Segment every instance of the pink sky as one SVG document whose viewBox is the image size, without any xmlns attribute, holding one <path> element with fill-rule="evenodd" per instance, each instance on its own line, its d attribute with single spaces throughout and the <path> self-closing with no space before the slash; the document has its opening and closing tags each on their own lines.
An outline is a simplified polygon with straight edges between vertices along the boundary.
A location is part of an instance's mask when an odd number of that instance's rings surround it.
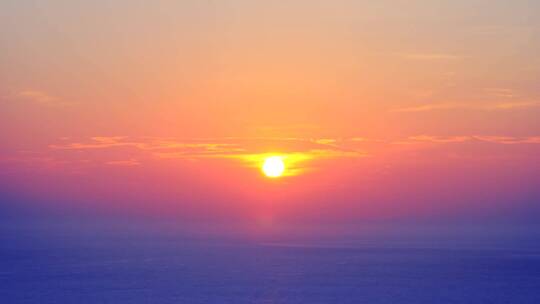
<svg viewBox="0 0 540 304">
<path fill-rule="evenodd" d="M 110 4 L 58 2 L 50 4 L 10 1 L 0 3 L 0 170 L 1 209 L 28 208 L 66 210 L 82 209 L 115 214 L 165 215 L 188 221 L 238 221 L 251 223 L 314 222 L 354 222 L 385 219 L 516 218 L 525 220 L 539 216 L 540 182 L 540 60 L 540 6 L 527 1 L 428 1 L 244 1 L 116 1 Z M 286 156 L 287 176 L 270 180 L 261 174 L 260 165 L 265 156 L 277 154 Z"/>
</svg>

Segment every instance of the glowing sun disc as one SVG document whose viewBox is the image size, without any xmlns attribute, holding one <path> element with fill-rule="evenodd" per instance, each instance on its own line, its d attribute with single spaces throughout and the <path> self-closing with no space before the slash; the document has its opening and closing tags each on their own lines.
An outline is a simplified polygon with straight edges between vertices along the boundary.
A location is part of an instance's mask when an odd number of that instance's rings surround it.
<svg viewBox="0 0 540 304">
<path fill-rule="evenodd" d="M 284 161 L 283 163 L 283 158 L 279 156 L 273 156 L 266 158 L 262 167 L 262 170 L 264 174 L 268 177 L 273 178 L 279 177 L 283 175 L 285 168 Z"/>
</svg>

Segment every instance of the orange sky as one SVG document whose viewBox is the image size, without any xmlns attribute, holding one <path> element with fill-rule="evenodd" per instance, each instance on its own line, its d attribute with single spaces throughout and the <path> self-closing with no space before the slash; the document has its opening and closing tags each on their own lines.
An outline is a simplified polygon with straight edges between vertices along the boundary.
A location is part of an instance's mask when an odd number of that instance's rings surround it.
<svg viewBox="0 0 540 304">
<path fill-rule="evenodd" d="M 0 166 L 1 194 L 40 201 L 133 211 L 144 210 L 175 212 L 188 218 L 258 218 L 257 212 L 290 219 L 350 219 L 472 214 L 503 214 L 512 209 L 525 214 L 538 210 L 538 153 L 540 149 L 540 59 L 540 5 L 531 1 L 324 1 L 152 1 L 123 1 L 88 3 L 61 1 L 48 4 L 7 0 L 0 5 Z M 275 153 L 289 156 L 288 175 L 275 182 L 264 178 L 259 169 L 262 156 Z"/>
</svg>

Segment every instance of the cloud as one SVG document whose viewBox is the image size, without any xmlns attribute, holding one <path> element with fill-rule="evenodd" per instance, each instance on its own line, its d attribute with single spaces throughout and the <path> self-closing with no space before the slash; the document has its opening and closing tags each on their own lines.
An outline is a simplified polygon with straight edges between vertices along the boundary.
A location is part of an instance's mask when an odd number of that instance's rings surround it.
<svg viewBox="0 0 540 304">
<path fill-rule="evenodd" d="M 209 153 L 214 153 L 232 151 L 238 151 L 237 144 L 222 142 L 204 142 L 204 140 L 181 141 L 165 138 L 143 138 L 135 140 L 122 136 L 99 136 L 95 137 L 91 137 L 89 141 L 49 145 L 49 148 L 60 150 L 88 150 L 103 149 L 122 148 L 124 147 L 147 151 L 172 150 L 176 152 L 181 151 L 182 153 L 197 152 L 202 154 Z"/>
<path fill-rule="evenodd" d="M 22 90 L 15 94 L 16 98 L 32 102 L 32 103 L 44 106 L 58 107 L 62 107 L 72 105 L 72 103 L 67 102 L 57 97 L 53 96 L 46 92 L 37 90 L 32 90 Z"/>
<path fill-rule="evenodd" d="M 420 135 L 408 137 L 405 141 L 399 143 L 416 143 L 420 142 L 439 143 L 451 143 L 474 142 L 472 141 L 500 144 L 540 144 L 540 136 L 519 137 L 507 136 L 485 136 L 481 135 L 463 136 L 440 136 Z"/>
<path fill-rule="evenodd" d="M 313 141 L 316 143 L 324 145 L 329 145 L 334 144 L 338 141 L 336 139 L 328 138 L 323 138 L 319 139 L 314 139 Z"/>
<path fill-rule="evenodd" d="M 57 144 L 49 145 L 50 148 L 54 149 L 73 150 L 96 149 L 100 149 L 116 147 L 127 146 L 137 146 L 137 143 L 133 142 L 125 142 L 121 141 L 126 137 L 116 136 L 110 137 L 92 137 L 89 142 L 79 142 L 64 144 Z"/>
<path fill-rule="evenodd" d="M 425 104 L 409 107 L 399 108 L 391 110 L 393 112 L 403 112 L 407 113 L 416 112 L 425 112 L 441 110 L 460 110 L 458 109 L 467 110 L 487 111 L 510 110 L 527 108 L 540 107 L 540 101 L 517 101 L 515 102 L 505 102 L 486 104 L 458 103 Z"/>
<path fill-rule="evenodd" d="M 0 163 L 12 163 L 37 167 L 53 167 L 62 166 L 63 170 L 71 169 L 81 173 L 84 168 L 99 165 L 122 167 L 134 167 L 149 162 L 184 161 L 197 161 L 205 159 L 223 160 L 237 162 L 242 166 L 254 168 L 261 166 L 265 158 L 272 155 L 279 155 L 286 158 L 290 175 L 296 175 L 307 170 L 315 169 L 318 165 L 317 161 L 330 160 L 343 160 L 379 157 L 385 158 L 395 156 L 401 158 L 410 156 L 409 152 L 422 150 L 426 148 L 453 146 L 443 149 L 446 154 L 439 157 L 447 157 L 451 154 L 460 155 L 465 152 L 459 148 L 474 145 L 534 145 L 540 147 L 540 135 L 532 136 L 482 135 L 458 135 L 448 136 L 420 134 L 402 138 L 371 138 L 359 137 L 337 138 L 282 138 L 260 137 L 245 138 L 235 137 L 188 139 L 184 140 L 162 137 L 148 137 L 134 138 L 123 136 L 97 136 L 82 140 L 75 140 L 68 138 L 59 139 L 59 143 L 49 145 L 47 150 L 28 153 L 20 152 L 16 155 L 0 157 Z M 487 146 L 489 150 L 481 149 L 477 157 L 486 157 L 487 154 L 509 149 L 499 149 Z M 534 150 L 531 146 L 527 151 Z"/>
<path fill-rule="evenodd" d="M 459 56 L 454 54 L 444 53 L 402 53 L 401 56 L 407 59 L 415 60 L 430 61 L 442 61 L 457 60 L 463 58 Z"/>
<path fill-rule="evenodd" d="M 423 104 L 425 105 L 421 105 L 410 107 L 400 108 L 392 110 L 392 112 L 423 112 L 437 110 L 452 109 L 459 108 L 459 105 L 453 104 Z"/>
<path fill-rule="evenodd" d="M 140 164 L 142 159 L 150 158 L 162 160 L 182 159 L 187 160 L 193 160 L 207 158 L 239 160 L 243 162 L 248 166 L 259 166 L 263 159 L 271 154 L 279 154 L 288 159 L 289 165 L 293 166 L 309 160 L 334 158 L 355 157 L 364 157 L 368 155 L 364 152 L 340 146 L 347 141 L 329 138 L 316 139 L 292 138 L 267 138 L 263 137 L 245 138 L 228 137 L 224 138 L 206 138 L 186 140 L 181 140 L 169 138 L 149 137 L 135 139 L 121 136 L 97 136 L 85 141 L 71 142 L 49 145 L 50 150 L 67 152 L 72 151 L 95 153 L 101 156 L 111 154 L 116 159 L 107 159 L 103 162 L 108 165 L 134 166 Z M 118 155 L 128 155 L 127 160 L 118 159 Z M 280 148 L 274 151 L 272 147 Z"/>
<path fill-rule="evenodd" d="M 514 90 L 506 88 L 485 88 L 484 90 L 488 95 L 497 96 L 495 97 L 513 98 L 517 97 L 517 95 L 514 91 Z"/>
<path fill-rule="evenodd" d="M 538 107 L 540 106 L 540 102 L 538 101 L 526 101 L 522 102 L 511 102 L 501 103 L 495 104 L 488 108 L 485 109 L 487 110 L 505 110 L 514 109 L 525 108 Z"/>
<path fill-rule="evenodd" d="M 472 139 L 472 137 L 470 136 L 449 136 L 445 137 L 441 136 L 417 135 L 419 136 L 412 136 L 408 138 L 409 142 L 411 141 L 416 142 L 423 142 L 442 143 L 455 143 L 468 141 Z"/>
<path fill-rule="evenodd" d="M 540 144 L 540 136 L 522 137 L 497 136 L 474 136 L 474 139 L 486 142 L 501 144 Z"/>
<path fill-rule="evenodd" d="M 107 161 L 106 163 L 107 165 L 120 166 L 136 166 L 140 165 L 140 162 L 138 160 L 134 159 L 129 159 L 127 160 L 123 160 Z"/>
<path fill-rule="evenodd" d="M 319 158 L 328 157 L 332 158 L 347 157 L 364 157 L 370 155 L 366 150 L 390 144 L 411 144 L 425 142 L 441 144 L 452 143 L 460 143 L 474 141 L 503 144 L 535 144 L 540 143 L 540 136 L 521 137 L 480 135 L 469 135 L 441 136 L 421 134 L 399 139 L 388 140 L 359 137 L 341 138 L 322 138 L 318 139 L 306 138 L 269 138 L 263 137 L 241 138 L 230 137 L 220 138 L 207 138 L 183 140 L 155 137 L 149 137 L 134 139 L 122 136 L 102 136 L 92 137 L 86 141 L 62 143 L 49 145 L 50 149 L 58 151 L 111 151 L 116 150 L 120 151 L 131 150 L 130 154 L 143 153 L 148 156 L 160 159 L 174 159 L 221 158 L 242 158 L 269 153 L 280 153 L 287 154 L 302 153 Z M 112 164 L 117 160 L 111 160 Z"/>
</svg>

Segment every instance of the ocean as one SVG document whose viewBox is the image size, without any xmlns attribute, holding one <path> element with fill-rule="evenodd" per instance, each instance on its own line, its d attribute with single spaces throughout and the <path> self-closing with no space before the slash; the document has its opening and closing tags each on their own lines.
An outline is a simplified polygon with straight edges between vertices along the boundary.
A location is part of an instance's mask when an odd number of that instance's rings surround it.
<svg viewBox="0 0 540 304">
<path fill-rule="evenodd" d="M 99 233 L 72 231 L 68 229 L 60 233 L 4 231 L 1 235 L 0 252 L 0 303 L 14 304 L 19 303 L 194 303 L 238 304 L 247 303 L 329 303 L 417 304 L 430 303 L 527 303 L 540 304 L 540 250 L 532 246 L 507 245 L 503 246 L 445 246 L 433 243 L 384 242 L 361 240 L 328 243 L 289 241 L 267 241 L 163 235 L 156 233 Z"/>
</svg>

